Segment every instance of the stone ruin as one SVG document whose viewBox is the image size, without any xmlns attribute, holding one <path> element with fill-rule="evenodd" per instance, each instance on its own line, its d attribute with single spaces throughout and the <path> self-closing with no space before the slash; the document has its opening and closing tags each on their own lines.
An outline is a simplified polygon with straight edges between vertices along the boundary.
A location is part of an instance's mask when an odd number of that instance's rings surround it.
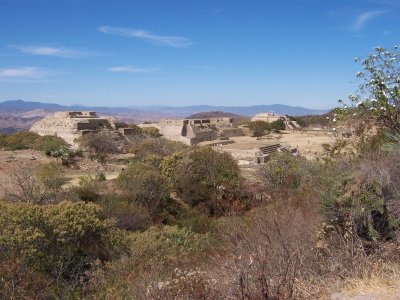
<svg viewBox="0 0 400 300">
<path fill-rule="evenodd" d="M 211 118 L 207 119 L 190 119 L 172 120 L 162 119 L 159 123 L 147 124 L 141 124 L 140 127 L 152 126 L 158 128 L 160 132 L 165 138 L 176 141 L 179 141 L 189 145 L 195 145 L 201 142 L 219 140 L 228 140 L 230 137 L 243 136 L 243 130 L 234 126 L 231 118 Z"/>
<path fill-rule="evenodd" d="M 217 150 L 221 152 L 225 152 L 231 154 L 237 161 L 240 166 L 252 166 L 265 163 L 269 160 L 271 155 L 277 152 L 282 152 L 287 154 L 291 156 L 298 156 L 299 152 L 297 148 L 294 148 L 288 145 L 277 143 L 279 144 L 273 144 L 257 148 L 242 150 L 244 149 L 228 148 L 220 148 L 216 147 L 216 151 Z"/>
<path fill-rule="evenodd" d="M 261 113 L 254 115 L 251 119 L 252 122 L 257 121 L 261 121 L 268 122 L 270 123 L 278 120 L 282 117 L 274 113 L 268 112 L 266 113 Z"/>
<path fill-rule="evenodd" d="M 301 129 L 301 127 L 296 121 L 292 120 L 287 116 L 281 116 L 277 114 L 269 112 L 267 113 L 261 113 L 257 114 L 251 118 L 251 122 L 258 121 L 262 121 L 270 123 L 278 120 L 282 120 L 283 121 L 285 125 L 285 129 L 288 130 Z"/>
<path fill-rule="evenodd" d="M 117 143 L 119 150 L 124 151 L 129 144 L 129 137 L 134 134 L 134 129 L 128 128 L 120 128 L 122 124 L 118 122 L 116 118 L 110 117 L 100 117 L 93 111 L 68 111 L 66 112 L 57 112 L 37 122 L 31 127 L 30 131 L 35 132 L 42 136 L 49 135 L 57 136 L 63 139 L 74 148 L 77 148 L 76 139 L 88 133 L 102 133 L 106 134 Z"/>
</svg>

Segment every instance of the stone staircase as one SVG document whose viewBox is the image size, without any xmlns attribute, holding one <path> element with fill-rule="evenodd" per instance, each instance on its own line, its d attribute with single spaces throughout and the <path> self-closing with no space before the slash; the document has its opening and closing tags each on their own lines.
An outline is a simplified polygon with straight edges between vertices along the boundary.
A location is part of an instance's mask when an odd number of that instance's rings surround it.
<svg viewBox="0 0 400 300">
<path fill-rule="evenodd" d="M 280 144 L 276 144 L 272 145 L 266 146 L 259 148 L 261 154 L 255 157 L 255 162 L 258 163 L 263 163 L 267 161 L 268 160 L 268 156 L 274 153 L 279 152 L 285 153 L 291 156 L 295 156 L 298 154 L 297 151 L 294 152 L 289 149 L 291 148 L 287 148 L 287 147 Z"/>
<path fill-rule="evenodd" d="M 268 155 L 278 151 L 281 147 L 281 145 L 279 144 L 276 144 L 268 146 L 260 147 L 260 152 L 264 155 Z"/>
</svg>

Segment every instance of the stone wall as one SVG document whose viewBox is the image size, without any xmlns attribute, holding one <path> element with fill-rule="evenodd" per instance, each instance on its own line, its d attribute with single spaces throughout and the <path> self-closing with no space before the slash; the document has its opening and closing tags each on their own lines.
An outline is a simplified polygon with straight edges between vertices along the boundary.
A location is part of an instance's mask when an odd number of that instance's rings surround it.
<svg viewBox="0 0 400 300">
<path fill-rule="evenodd" d="M 31 131 L 43 136 L 48 135 L 54 135 L 62 138 L 74 148 L 77 148 L 76 139 L 87 133 L 96 132 L 108 133 L 113 139 L 120 139 L 123 145 L 124 139 L 124 131 L 118 131 L 116 127 L 117 119 L 105 117 L 98 117 L 94 111 L 69 111 L 67 112 L 58 112 L 41 120 L 33 125 L 30 130 Z"/>
<path fill-rule="evenodd" d="M 271 123 L 272 122 L 279 120 L 281 117 L 278 115 L 274 113 L 259 113 L 252 117 L 251 121 L 253 122 L 256 121 L 262 121 Z"/>
<path fill-rule="evenodd" d="M 202 142 L 215 140 L 227 133 L 225 137 L 242 136 L 243 134 L 242 129 L 233 127 L 232 119 L 228 118 L 210 118 L 208 119 L 192 119 L 170 120 L 160 120 L 157 127 L 158 127 L 160 132 L 165 138 L 183 142 L 189 145 L 194 145 Z"/>
</svg>

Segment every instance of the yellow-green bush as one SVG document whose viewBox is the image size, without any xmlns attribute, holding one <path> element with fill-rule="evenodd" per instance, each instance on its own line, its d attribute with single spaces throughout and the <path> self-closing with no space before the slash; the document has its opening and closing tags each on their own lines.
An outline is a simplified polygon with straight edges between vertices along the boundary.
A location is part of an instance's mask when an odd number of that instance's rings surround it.
<svg viewBox="0 0 400 300">
<path fill-rule="evenodd" d="M 32 145 L 33 149 L 41 151 L 43 151 L 48 155 L 52 155 L 64 147 L 68 149 L 69 145 L 61 138 L 56 136 L 41 136 L 36 139 L 34 144 Z"/>
<path fill-rule="evenodd" d="M 12 135 L 7 136 L 6 147 L 6 149 L 14 151 L 17 150 L 29 149 L 33 149 L 34 146 L 36 142 L 40 137 L 37 133 L 32 132 L 28 132 L 22 131 L 24 132 L 19 132 Z"/>
<path fill-rule="evenodd" d="M 150 154 L 156 154 L 161 156 L 165 156 L 170 155 L 177 152 L 182 151 L 188 148 L 188 146 L 180 142 L 175 141 L 171 141 L 163 138 L 149 138 L 131 147 L 129 151 L 135 154 L 137 158 L 141 158 L 146 156 Z"/>
<path fill-rule="evenodd" d="M 122 241 L 121 233 L 117 231 L 112 221 L 100 219 L 100 207 L 94 204 L 80 202 L 76 203 L 64 202 L 54 205 L 47 205 L 43 206 L 28 204 L 13 204 L 0 202 L 0 241 L 1 259 L 6 259 L 11 255 L 23 260 L 30 269 L 37 272 L 42 272 L 54 278 L 77 284 L 85 271 L 89 269 L 92 263 L 97 260 L 103 261 L 111 259 L 115 255 L 126 250 Z"/>
<path fill-rule="evenodd" d="M 168 279 L 176 268 L 186 268 L 205 259 L 206 250 L 209 240 L 209 235 L 196 233 L 186 228 L 180 228 L 173 226 L 156 227 L 154 226 L 143 232 L 133 233 L 130 237 L 132 255 L 123 257 L 107 264 L 105 268 L 96 270 L 92 275 L 93 276 L 90 287 L 93 298 L 100 299 L 145 299 L 147 292 L 149 286 Z"/>
</svg>

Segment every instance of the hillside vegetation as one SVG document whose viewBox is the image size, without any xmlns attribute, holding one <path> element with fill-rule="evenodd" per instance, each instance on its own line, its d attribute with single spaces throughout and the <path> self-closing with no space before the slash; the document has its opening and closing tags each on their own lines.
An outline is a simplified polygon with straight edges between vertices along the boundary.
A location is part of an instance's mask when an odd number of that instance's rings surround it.
<svg viewBox="0 0 400 300">
<path fill-rule="evenodd" d="M 116 180 L 107 181 L 103 174 L 81 177 L 78 186 L 64 188 L 62 161 L 56 161 L 34 169 L 24 168 L 10 175 L 9 182 L 1 187 L 5 193 L 0 203 L 0 298 L 7 299 L 324 299 L 359 282 L 376 281 L 383 287 L 398 284 L 400 277 L 400 242 L 399 237 L 400 215 L 400 142 L 399 131 L 400 101 L 399 84 L 384 84 L 387 77 L 379 77 L 381 73 L 370 69 L 369 62 L 376 56 L 365 58 L 366 73 L 364 80 L 372 85 L 368 70 L 380 84 L 366 91 L 371 99 L 351 109 L 346 106 L 337 110 L 335 117 L 344 126 L 358 122 L 365 125 L 359 130 L 350 151 L 343 151 L 347 144 L 340 139 L 321 159 L 312 161 L 282 153 L 275 153 L 249 177 L 245 177 L 233 157 L 208 147 L 191 147 L 151 134 L 141 132 L 129 151 L 135 156 L 128 160 Z M 53 155 L 60 152 L 53 148 L 49 151 L 48 144 L 69 153 L 70 149 L 57 140 L 43 139 L 27 132 L 2 138 L 3 147 L 29 148 L 36 147 Z M 98 141 L 95 135 L 81 145 L 89 156 L 108 161 L 107 147 L 95 147 Z M 377 100 L 384 109 L 371 109 Z"/>
</svg>

